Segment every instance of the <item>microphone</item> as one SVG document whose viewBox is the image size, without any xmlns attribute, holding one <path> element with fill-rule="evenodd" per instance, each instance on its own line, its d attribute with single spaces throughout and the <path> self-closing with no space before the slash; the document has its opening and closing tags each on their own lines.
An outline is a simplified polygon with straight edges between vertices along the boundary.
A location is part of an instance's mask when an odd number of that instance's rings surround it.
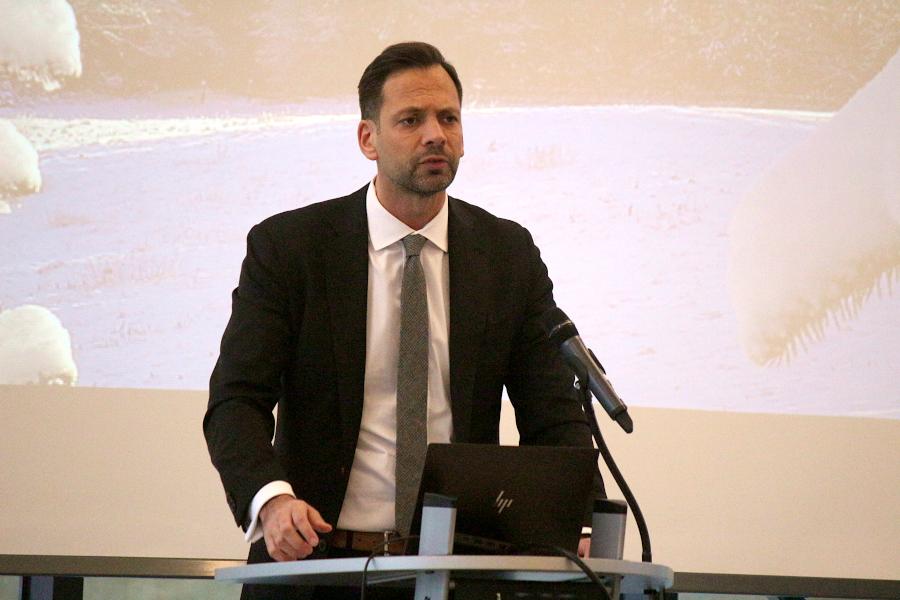
<svg viewBox="0 0 900 600">
<path fill-rule="evenodd" d="M 543 325 L 551 343 L 559 348 L 566 362 L 573 370 L 580 381 L 587 380 L 590 390 L 609 415 L 614 420 L 628 433 L 633 432 L 633 423 L 627 412 L 627 407 L 615 391 L 607 377 L 602 366 L 591 351 L 586 347 L 573 323 L 561 309 L 554 307 L 546 312 L 543 317 Z"/>
</svg>

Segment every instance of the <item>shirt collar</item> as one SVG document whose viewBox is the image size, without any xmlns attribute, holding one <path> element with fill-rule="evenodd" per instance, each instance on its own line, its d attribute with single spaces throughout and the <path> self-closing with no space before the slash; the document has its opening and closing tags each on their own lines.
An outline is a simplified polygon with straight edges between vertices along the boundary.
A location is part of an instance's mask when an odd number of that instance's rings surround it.
<svg viewBox="0 0 900 600">
<path fill-rule="evenodd" d="M 420 234 L 444 252 L 448 252 L 448 198 L 446 198 L 438 214 L 421 229 L 416 231 L 409 227 L 386 210 L 378 200 L 373 179 L 367 188 L 366 205 L 369 237 L 374 249 L 378 251 L 402 239 L 412 233 Z"/>
</svg>

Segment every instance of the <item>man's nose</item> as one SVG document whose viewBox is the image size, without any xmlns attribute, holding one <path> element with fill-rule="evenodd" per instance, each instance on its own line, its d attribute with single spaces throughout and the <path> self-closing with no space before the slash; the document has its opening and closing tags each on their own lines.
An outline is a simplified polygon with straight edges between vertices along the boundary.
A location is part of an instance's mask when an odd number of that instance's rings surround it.
<svg viewBox="0 0 900 600">
<path fill-rule="evenodd" d="M 423 139 L 423 144 L 428 145 L 443 145 L 446 141 L 446 134 L 440 121 L 436 116 L 432 116 L 427 118 L 422 127 Z"/>
</svg>

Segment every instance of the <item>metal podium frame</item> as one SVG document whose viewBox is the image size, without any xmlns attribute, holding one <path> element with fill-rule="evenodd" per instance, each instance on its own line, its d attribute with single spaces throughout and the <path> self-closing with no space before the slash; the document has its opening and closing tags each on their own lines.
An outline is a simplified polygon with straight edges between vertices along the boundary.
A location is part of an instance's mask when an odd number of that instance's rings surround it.
<svg viewBox="0 0 900 600">
<path fill-rule="evenodd" d="M 563 557 L 539 556 L 454 555 L 439 556 L 379 556 L 371 560 L 367 573 L 368 582 L 375 584 L 416 585 L 416 598 L 428 597 L 434 600 L 445 598 L 448 587 L 430 579 L 434 577 L 447 583 L 451 580 L 468 578 L 528 582 L 588 582 L 586 576 L 575 564 Z M 342 558 L 258 564 L 217 569 L 215 575 L 216 581 L 263 584 L 357 586 L 361 584 L 365 558 Z M 621 578 L 619 592 L 627 594 L 641 594 L 648 590 L 663 592 L 673 586 L 674 573 L 669 567 L 657 564 L 607 559 L 585 559 L 585 563 L 595 572 L 604 577 Z"/>
<path fill-rule="evenodd" d="M 379 556 L 372 558 L 366 571 L 367 581 L 373 584 L 415 585 L 415 600 L 447 600 L 452 580 L 469 579 L 568 583 L 588 580 L 584 572 L 568 558 L 551 556 L 452 555 L 456 516 L 455 498 L 425 493 L 418 550 L 420 554 L 413 556 Z M 216 570 L 215 580 L 261 584 L 360 586 L 367 558 L 306 560 L 276 563 L 265 563 Z M 663 592 L 674 584 L 674 573 L 669 567 L 647 563 L 598 558 L 584 560 L 589 568 L 606 580 L 603 584 L 612 590 L 611 597 L 618 598 L 620 594 L 642 593 L 646 590 Z"/>
</svg>

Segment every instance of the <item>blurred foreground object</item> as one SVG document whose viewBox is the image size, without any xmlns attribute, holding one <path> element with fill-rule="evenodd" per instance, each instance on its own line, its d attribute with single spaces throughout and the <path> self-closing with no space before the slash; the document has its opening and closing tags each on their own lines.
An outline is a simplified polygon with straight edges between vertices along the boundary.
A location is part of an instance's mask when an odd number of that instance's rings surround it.
<svg viewBox="0 0 900 600">
<path fill-rule="evenodd" d="M 900 273 L 900 57 L 899 53 L 832 118 L 770 169 L 739 204 L 730 225 L 730 250 L 729 283 L 743 345 L 750 358 L 760 365 L 790 359 L 800 345 L 823 338 L 827 320 L 836 322 L 854 317 L 873 290 L 892 292 L 892 285 Z"/>
<path fill-rule="evenodd" d="M 25 305 L 0 312 L 0 384 L 11 384 L 74 385 L 77 381 L 77 368 L 73 359 L 70 335 L 61 322 L 49 309 L 35 305 Z"/>
</svg>

